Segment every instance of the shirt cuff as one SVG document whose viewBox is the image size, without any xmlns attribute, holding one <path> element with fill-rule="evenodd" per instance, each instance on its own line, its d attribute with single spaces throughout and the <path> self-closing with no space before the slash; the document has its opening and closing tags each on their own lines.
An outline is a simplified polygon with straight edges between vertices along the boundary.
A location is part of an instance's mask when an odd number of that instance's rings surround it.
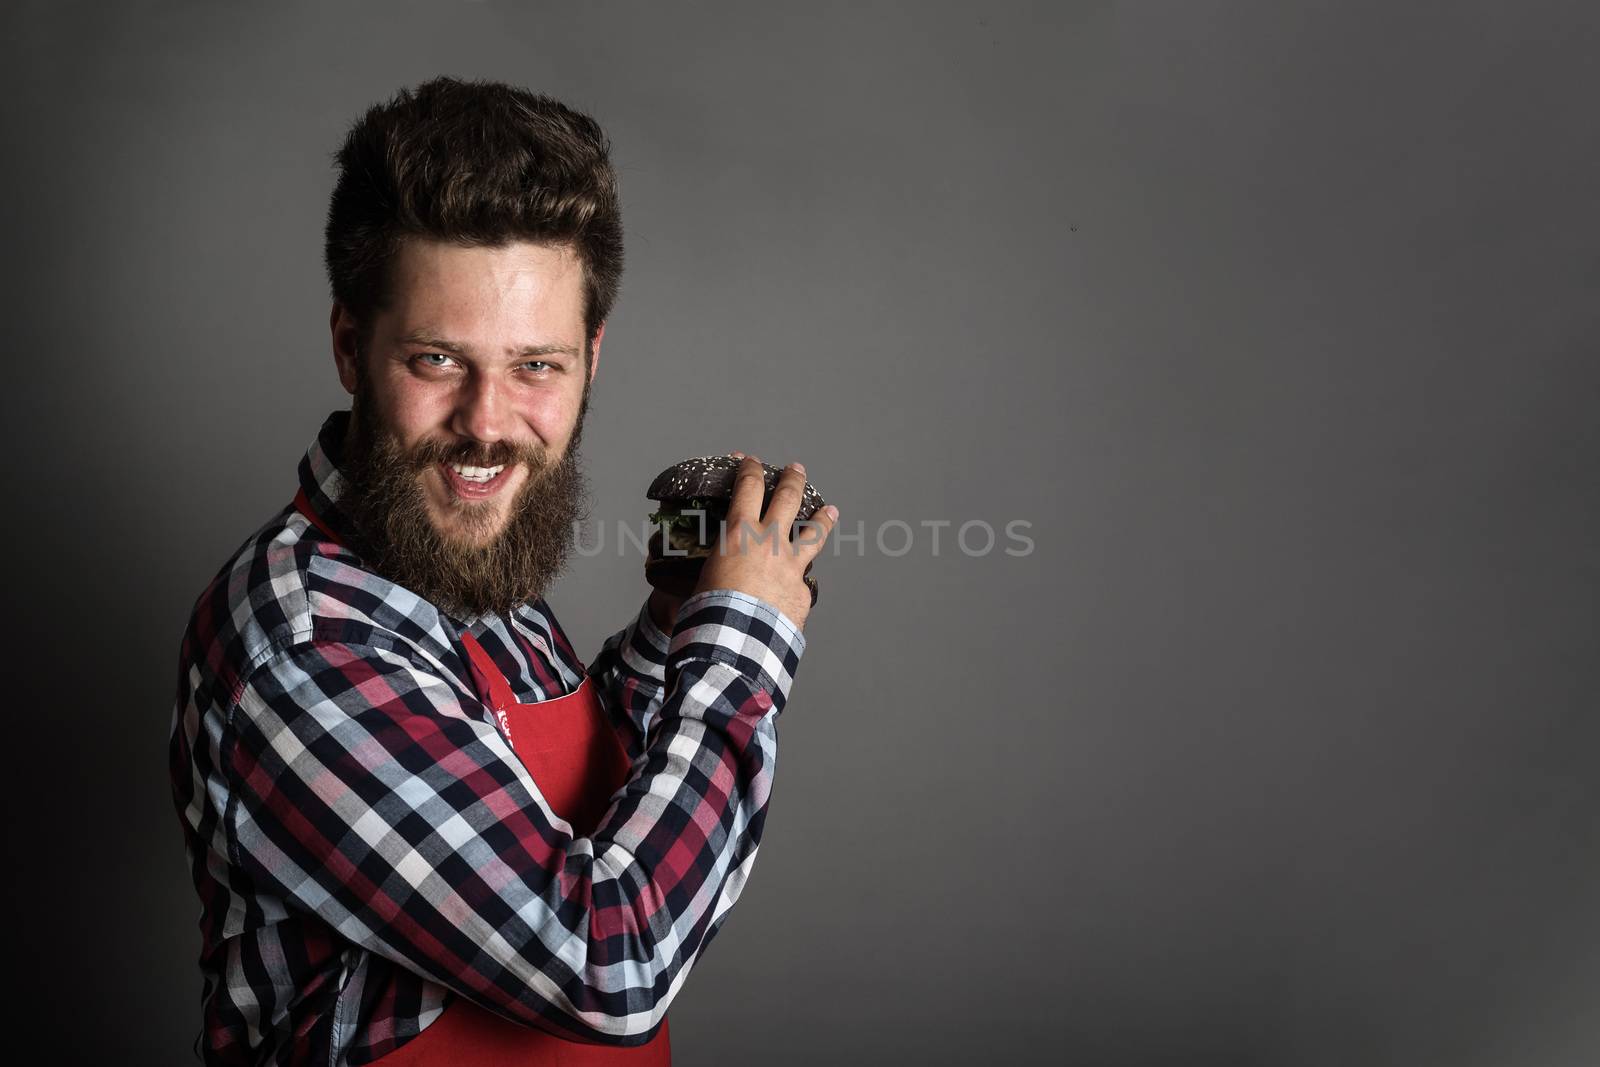
<svg viewBox="0 0 1600 1067">
<path fill-rule="evenodd" d="M 680 605 L 667 659 L 667 676 L 669 683 L 684 664 L 695 660 L 717 662 L 733 668 L 771 695 L 775 709 L 780 709 L 785 702 L 806 643 L 803 633 L 789 618 L 771 604 L 736 590 L 722 589 L 695 593 Z"/>
</svg>

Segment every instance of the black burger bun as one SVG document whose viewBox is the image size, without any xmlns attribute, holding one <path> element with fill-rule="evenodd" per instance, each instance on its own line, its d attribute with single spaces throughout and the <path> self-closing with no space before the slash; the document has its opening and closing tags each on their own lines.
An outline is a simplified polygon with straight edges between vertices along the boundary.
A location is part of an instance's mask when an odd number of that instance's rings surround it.
<svg viewBox="0 0 1600 1067">
<path fill-rule="evenodd" d="M 647 499 L 668 503 L 700 499 L 731 499 L 735 480 L 742 461 L 730 455 L 692 458 L 673 465 L 660 473 L 646 492 Z M 804 486 L 801 504 L 796 516 L 797 520 L 809 520 L 826 502 L 808 480 Z M 763 513 L 772 497 L 783 469 L 770 464 L 762 464 L 765 484 L 762 506 Z"/>
</svg>

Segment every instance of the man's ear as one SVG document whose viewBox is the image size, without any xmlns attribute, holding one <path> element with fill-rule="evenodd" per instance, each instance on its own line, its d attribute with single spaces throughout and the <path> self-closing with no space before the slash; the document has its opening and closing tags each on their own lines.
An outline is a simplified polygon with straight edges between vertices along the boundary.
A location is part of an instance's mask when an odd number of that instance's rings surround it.
<svg viewBox="0 0 1600 1067">
<path fill-rule="evenodd" d="M 600 323 L 590 344 L 588 374 L 588 381 L 591 385 L 597 371 L 602 341 L 606 326 L 606 323 Z"/>
<path fill-rule="evenodd" d="M 358 381 L 357 361 L 361 358 L 359 351 L 359 325 L 353 315 L 339 303 L 334 302 L 330 318 L 333 353 L 341 384 L 349 394 L 354 395 Z"/>
</svg>

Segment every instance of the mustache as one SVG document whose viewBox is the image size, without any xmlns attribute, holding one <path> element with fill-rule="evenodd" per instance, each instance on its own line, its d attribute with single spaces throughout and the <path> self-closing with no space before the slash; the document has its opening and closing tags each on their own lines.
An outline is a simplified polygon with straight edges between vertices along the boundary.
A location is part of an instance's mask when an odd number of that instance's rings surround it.
<svg viewBox="0 0 1600 1067">
<path fill-rule="evenodd" d="M 438 463 L 452 463 L 481 467 L 491 467 L 521 462 L 536 472 L 547 464 L 547 450 L 537 445 L 518 443 L 503 440 L 491 443 L 468 441 L 451 442 L 429 439 L 418 443 L 404 457 L 404 463 L 414 471 L 420 471 Z"/>
</svg>

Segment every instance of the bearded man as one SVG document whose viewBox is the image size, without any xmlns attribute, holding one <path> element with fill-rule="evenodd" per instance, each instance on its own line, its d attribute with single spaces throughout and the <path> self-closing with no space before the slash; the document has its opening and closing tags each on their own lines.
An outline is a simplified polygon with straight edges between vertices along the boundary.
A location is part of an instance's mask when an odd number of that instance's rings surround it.
<svg viewBox="0 0 1600 1067">
<path fill-rule="evenodd" d="M 696 592 L 679 602 L 656 591 L 586 667 L 543 598 L 566 561 L 585 496 L 578 445 L 621 268 L 621 225 L 607 142 L 594 121 L 548 98 L 503 85 L 436 79 L 370 110 L 344 143 L 326 229 L 333 356 L 352 409 L 329 416 L 301 463 L 296 498 L 246 541 L 199 598 L 184 639 L 170 751 L 173 792 L 201 905 L 202 1030 L 196 1049 L 209 1064 L 667 1064 L 666 1010 L 741 892 L 757 853 L 776 757 L 776 724 L 802 653 L 811 592 L 802 578 L 838 517 L 826 508 L 812 540 L 791 537 L 805 479 L 798 463 L 786 468 L 764 511 L 760 461 L 744 457 L 721 550 L 708 561 Z"/>
</svg>

